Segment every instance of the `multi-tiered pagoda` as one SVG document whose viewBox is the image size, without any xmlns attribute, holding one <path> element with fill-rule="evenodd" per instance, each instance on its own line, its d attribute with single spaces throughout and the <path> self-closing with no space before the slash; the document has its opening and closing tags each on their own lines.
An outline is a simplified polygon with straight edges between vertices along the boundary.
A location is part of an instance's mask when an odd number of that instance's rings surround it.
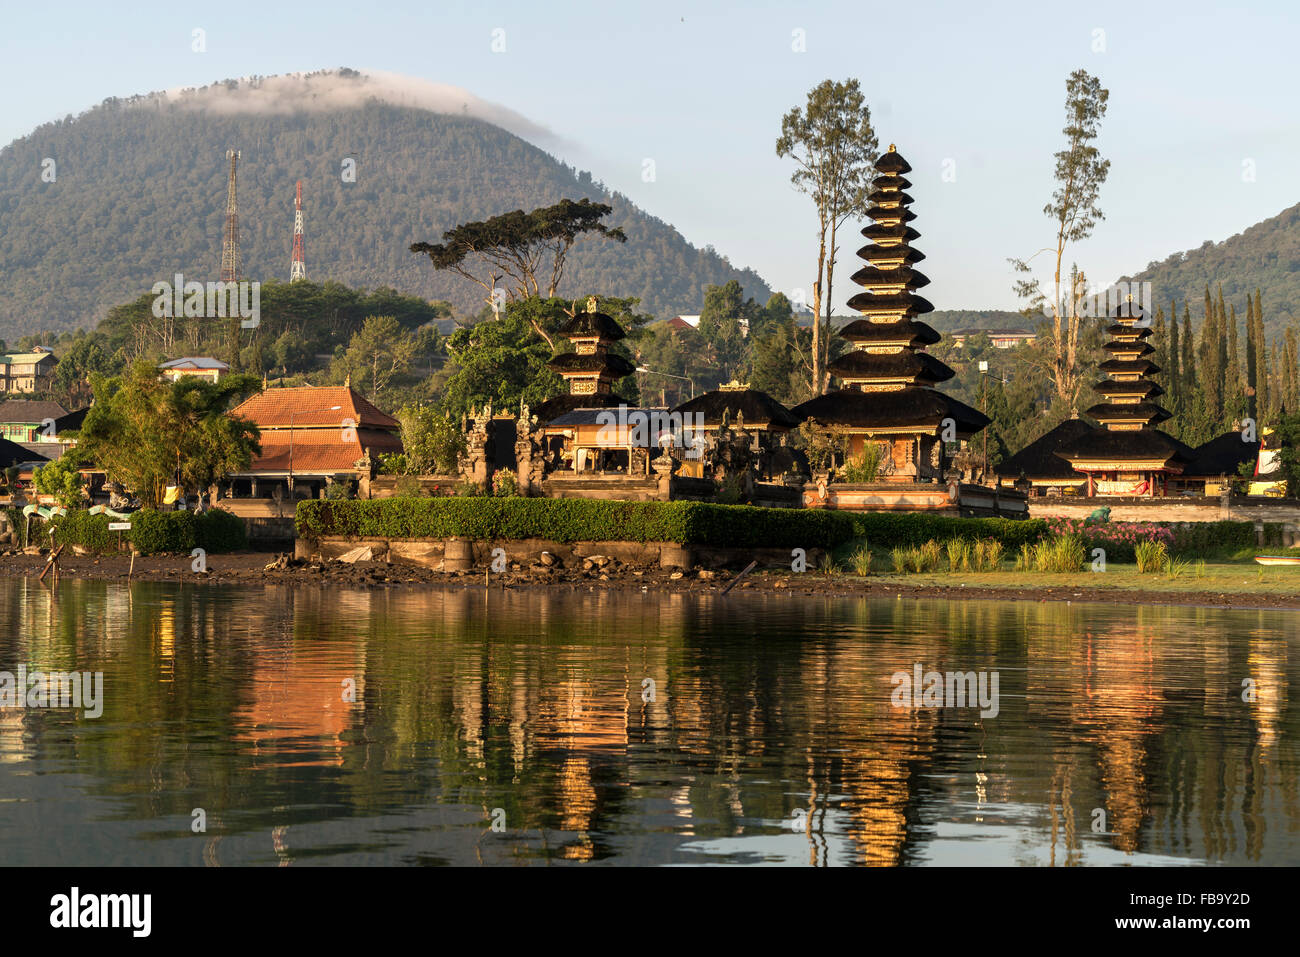
<svg viewBox="0 0 1300 957">
<path fill-rule="evenodd" d="M 1086 476 L 1088 495 L 1158 496 L 1166 494 L 1170 477 L 1181 474 L 1191 455 L 1189 447 L 1154 427 L 1172 416 L 1154 401 L 1165 391 L 1148 377 L 1161 371 L 1150 358 L 1155 350 L 1146 340 L 1152 335 L 1149 317 L 1130 299 L 1117 307 L 1105 332 L 1112 338 L 1103 346 L 1108 356 L 1098 367 L 1106 377 L 1092 387 L 1104 400 L 1085 411 L 1088 416 L 1098 421 L 1104 427 L 1065 443 L 1057 454 Z"/>
<path fill-rule="evenodd" d="M 562 376 L 568 385 L 570 393 L 547 400 L 536 411 L 539 422 L 544 423 L 575 409 L 597 409 L 617 406 L 622 400 L 611 392 L 613 383 L 636 370 L 627 359 L 608 351 L 614 343 L 626 337 L 625 331 L 613 318 L 597 311 L 596 297 L 589 297 L 585 312 L 576 313 L 558 332 L 572 343 L 575 351 L 558 355 L 548 362 L 548 368 Z"/>
<path fill-rule="evenodd" d="M 794 407 L 793 414 L 848 435 L 850 457 L 859 455 L 869 440 L 884 446 L 880 478 L 893 481 L 943 480 L 945 470 L 944 439 L 967 439 L 991 422 L 984 414 L 938 391 L 934 386 L 953 377 L 953 370 L 923 350 L 941 339 L 938 332 L 915 317 L 933 311 L 932 304 L 914 292 L 930 281 L 913 267 L 925 257 L 910 244 L 921 235 L 907 224 L 916 217 L 908 208 L 914 200 L 904 191 L 912 185 L 903 176 L 912 169 L 892 145 L 876 162 L 868 215 L 873 223 L 861 232 L 871 242 L 857 252 L 866 263 L 851 279 L 865 289 L 847 303 L 863 315 L 839 332 L 854 348 L 829 364 L 829 371 L 841 381 L 844 387 Z"/>
</svg>

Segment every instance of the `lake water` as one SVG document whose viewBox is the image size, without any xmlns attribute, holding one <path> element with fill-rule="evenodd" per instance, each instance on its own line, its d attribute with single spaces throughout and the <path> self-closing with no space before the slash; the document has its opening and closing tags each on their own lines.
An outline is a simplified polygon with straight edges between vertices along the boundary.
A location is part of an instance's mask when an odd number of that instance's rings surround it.
<svg viewBox="0 0 1300 957">
<path fill-rule="evenodd" d="M 103 672 L 102 715 L 71 708 L 0 708 L 0 846 L 5 864 L 125 865 L 518 864 L 1072 865 L 1300 863 L 1300 735 L 1290 661 L 1300 661 L 1296 612 L 1024 602 L 812 599 L 791 596 L 457 590 L 383 591 L 63 582 L 0 581 L 0 670 Z M 917 668 L 997 677 L 997 708 L 898 706 L 894 676 Z"/>
</svg>

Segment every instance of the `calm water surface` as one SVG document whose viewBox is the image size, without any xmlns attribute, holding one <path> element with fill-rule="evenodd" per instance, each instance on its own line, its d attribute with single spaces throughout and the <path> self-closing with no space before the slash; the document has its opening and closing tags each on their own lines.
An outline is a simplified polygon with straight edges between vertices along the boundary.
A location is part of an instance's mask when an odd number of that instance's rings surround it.
<svg viewBox="0 0 1300 957">
<path fill-rule="evenodd" d="M 64 582 L 54 591 L 31 580 L 0 582 L 0 670 L 103 671 L 105 704 L 99 719 L 72 710 L 0 708 L 0 851 L 6 864 L 312 865 L 317 864 L 635 864 L 962 865 L 1300 864 L 1300 735 L 1290 661 L 1300 661 L 1300 616 L 1293 612 L 1070 604 L 589 593 L 446 591 L 402 592 Z M 982 718 L 975 708 L 894 708 L 892 674 L 926 669 L 998 672 L 999 714 Z M 193 832 L 195 808 L 206 815 L 206 832 Z"/>
</svg>

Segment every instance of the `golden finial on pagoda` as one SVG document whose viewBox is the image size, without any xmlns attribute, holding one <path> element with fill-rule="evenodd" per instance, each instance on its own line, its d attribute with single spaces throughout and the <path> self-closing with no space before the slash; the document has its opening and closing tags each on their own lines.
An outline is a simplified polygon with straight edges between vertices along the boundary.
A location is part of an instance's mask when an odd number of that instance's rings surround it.
<svg viewBox="0 0 1300 957">
<path fill-rule="evenodd" d="M 892 153 L 897 151 L 896 150 L 895 144 L 891 143 L 888 148 L 888 152 Z"/>
<path fill-rule="evenodd" d="M 586 311 L 589 313 L 595 313 L 597 310 L 597 300 L 594 295 L 588 297 L 586 305 Z"/>
</svg>

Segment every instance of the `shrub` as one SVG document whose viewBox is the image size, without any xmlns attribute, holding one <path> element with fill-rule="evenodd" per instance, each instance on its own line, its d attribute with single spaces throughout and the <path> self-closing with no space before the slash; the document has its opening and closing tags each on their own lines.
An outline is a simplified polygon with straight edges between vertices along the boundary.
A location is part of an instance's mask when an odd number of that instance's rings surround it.
<svg viewBox="0 0 1300 957">
<path fill-rule="evenodd" d="M 892 566 L 895 573 L 906 573 L 909 569 L 911 549 L 896 546 L 891 551 L 891 556 Z"/>
<path fill-rule="evenodd" d="M 517 497 L 519 493 L 519 485 L 517 477 L 513 471 L 504 468 L 496 470 L 492 477 L 492 485 L 493 495 L 497 497 Z"/>
<path fill-rule="evenodd" d="M 823 574 L 827 576 L 835 574 L 839 569 L 838 564 L 829 550 L 822 553 L 818 566 L 818 570 Z"/>
<path fill-rule="evenodd" d="M 856 457 L 845 462 L 841 470 L 845 482 L 852 483 L 869 483 L 875 481 L 882 463 L 884 455 L 882 445 L 874 441 L 867 441 L 864 446 L 863 451 Z"/>
<path fill-rule="evenodd" d="M 130 516 L 131 530 L 120 533 L 122 542 L 129 543 L 140 554 L 187 553 L 197 546 L 214 553 L 239 550 L 248 547 L 244 522 L 236 516 L 221 509 L 214 509 L 199 515 L 187 511 L 161 512 L 143 508 Z M 110 519 L 104 515 L 91 515 L 87 510 L 72 510 L 54 523 L 54 540 L 56 544 L 78 545 L 98 553 L 108 553 L 118 550 L 119 533 L 108 530 Z M 41 523 L 39 529 L 33 524 L 33 543 L 50 544 L 50 523 Z"/>
<path fill-rule="evenodd" d="M 864 543 L 851 554 L 850 563 L 855 573 L 861 576 L 866 576 L 870 574 L 872 562 L 872 553 Z"/>
<path fill-rule="evenodd" d="M 948 559 L 949 570 L 954 572 L 969 569 L 971 565 L 972 543 L 963 539 L 950 539 L 945 547 Z"/>
<path fill-rule="evenodd" d="M 1168 546 L 1163 542 L 1145 541 L 1137 543 L 1134 550 L 1138 573 L 1157 573 L 1164 568 L 1169 558 Z"/>
<path fill-rule="evenodd" d="M 918 572 L 927 572 L 937 570 L 941 565 L 943 547 L 936 541 L 930 540 L 917 549 L 918 559 L 916 566 Z"/>
<path fill-rule="evenodd" d="M 1087 552 L 1081 539 L 1073 535 L 1059 536 L 1036 543 L 1031 546 L 1028 560 L 1025 564 L 1027 570 L 1032 570 L 1044 573 L 1068 573 L 1080 571 L 1085 566 Z M 1018 561 L 1017 568 L 1022 566 Z"/>
<path fill-rule="evenodd" d="M 1004 553 L 1004 547 L 1000 541 L 989 539 L 976 542 L 973 549 L 973 556 L 972 565 L 977 572 L 996 570 L 1000 567 Z"/>
</svg>

